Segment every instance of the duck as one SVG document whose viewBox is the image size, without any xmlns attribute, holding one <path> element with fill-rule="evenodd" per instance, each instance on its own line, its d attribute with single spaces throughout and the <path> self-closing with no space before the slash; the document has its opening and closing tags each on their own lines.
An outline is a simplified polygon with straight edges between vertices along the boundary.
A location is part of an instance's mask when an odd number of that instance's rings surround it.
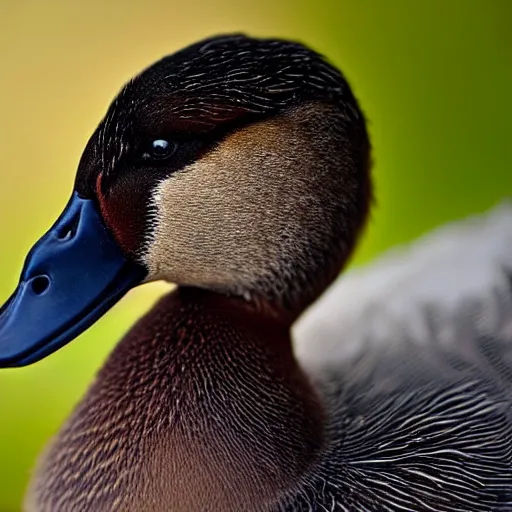
<svg viewBox="0 0 512 512">
<path fill-rule="evenodd" d="M 17 289 L 0 310 L 0 367 L 11 368 L 37 363 L 79 336 L 136 285 L 162 280 L 175 285 L 119 341 L 83 398 L 38 459 L 24 501 L 25 512 L 182 511 L 238 512 L 351 511 L 512 511 L 512 207 L 508 203 L 482 217 L 458 224 L 361 271 L 336 279 L 349 260 L 366 225 L 373 200 L 370 142 L 364 115 L 344 75 L 325 58 L 299 42 L 234 35 L 208 37 L 156 62 L 123 86 L 86 145 L 79 163 L 72 194 L 61 216 L 28 253 Z"/>
</svg>

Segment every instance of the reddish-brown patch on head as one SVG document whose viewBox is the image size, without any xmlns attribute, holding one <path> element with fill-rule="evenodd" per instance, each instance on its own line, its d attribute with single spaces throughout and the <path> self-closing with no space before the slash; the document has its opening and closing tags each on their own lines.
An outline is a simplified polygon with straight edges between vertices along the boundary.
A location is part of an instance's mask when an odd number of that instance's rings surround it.
<svg viewBox="0 0 512 512">
<path fill-rule="evenodd" d="M 143 228 L 142 230 L 141 223 L 136 219 L 140 219 L 131 196 L 120 193 L 113 193 L 106 195 L 102 189 L 102 173 L 100 173 L 96 180 L 96 194 L 104 222 L 110 230 L 116 240 L 127 254 L 135 254 L 141 243 Z"/>
</svg>

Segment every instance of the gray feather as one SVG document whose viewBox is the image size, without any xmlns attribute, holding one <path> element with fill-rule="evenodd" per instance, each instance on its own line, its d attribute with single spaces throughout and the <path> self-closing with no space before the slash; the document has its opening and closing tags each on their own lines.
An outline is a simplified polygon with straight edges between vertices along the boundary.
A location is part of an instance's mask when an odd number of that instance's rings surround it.
<svg viewBox="0 0 512 512">
<path fill-rule="evenodd" d="M 320 456 L 318 466 L 304 476 L 299 493 L 289 497 L 281 509 L 288 511 L 396 511 L 497 512 L 512 510 L 512 204 L 505 204 L 486 215 L 443 228 L 410 247 L 386 256 L 368 269 L 358 270 L 340 280 L 320 302 L 295 327 L 297 354 L 325 399 L 330 416 L 325 453 Z"/>
</svg>

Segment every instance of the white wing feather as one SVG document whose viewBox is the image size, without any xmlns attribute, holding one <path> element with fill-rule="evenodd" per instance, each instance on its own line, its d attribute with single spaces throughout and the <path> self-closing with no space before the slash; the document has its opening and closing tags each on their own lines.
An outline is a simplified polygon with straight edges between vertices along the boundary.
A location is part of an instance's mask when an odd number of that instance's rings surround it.
<svg viewBox="0 0 512 512">
<path fill-rule="evenodd" d="M 338 360 L 345 361 L 375 345 L 398 343 L 405 338 L 418 343 L 429 343 L 432 335 L 428 325 L 428 313 L 434 311 L 442 328 L 438 333 L 440 343 L 456 343 L 460 319 L 468 316 L 463 314 L 465 309 L 476 305 L 479 313 L 472 321 L 476 332 L 512 340 L 512 202 L 505 202 L 487 213 L 443 226 L 407 247 L 390 251 L 369 266 L 348 272 L 333 284 L 329 289 L 296 323 L 293 330 L 296 354 L 302 363 L 311 367 Z"/>
</svg>

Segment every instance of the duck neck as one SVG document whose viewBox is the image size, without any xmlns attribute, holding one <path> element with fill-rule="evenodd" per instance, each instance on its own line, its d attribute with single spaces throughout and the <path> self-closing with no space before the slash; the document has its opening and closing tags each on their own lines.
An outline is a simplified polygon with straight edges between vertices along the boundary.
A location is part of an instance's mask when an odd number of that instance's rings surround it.
<svg viewBox="0 0 512 512">
<path fill-rule="evenodd" d="M 91 393 L 109 394 L 116 402 L 112 407 L 134 406 L 130 435 L 140 440 L 140 446 L 150 446 L 149 439 L 153 439 L 152 457 L 146 457 L 143 470 L 147 472 L 155 493 L 172 495 L 161 497 L 178 510 L 246 510 L 246 503 L 258 504 L 254 509 L 263 510 L 296 484 L 301 476 L 314 461 L 322 442 L 323 428 L 323 409 L 311 385 L 294 358 L 287 323 L 252 308 L 241 300 L 194 289 L 179 289 L 165 297 L 139 322 L 118 346 L 102 371 Z"/>
</svg>

